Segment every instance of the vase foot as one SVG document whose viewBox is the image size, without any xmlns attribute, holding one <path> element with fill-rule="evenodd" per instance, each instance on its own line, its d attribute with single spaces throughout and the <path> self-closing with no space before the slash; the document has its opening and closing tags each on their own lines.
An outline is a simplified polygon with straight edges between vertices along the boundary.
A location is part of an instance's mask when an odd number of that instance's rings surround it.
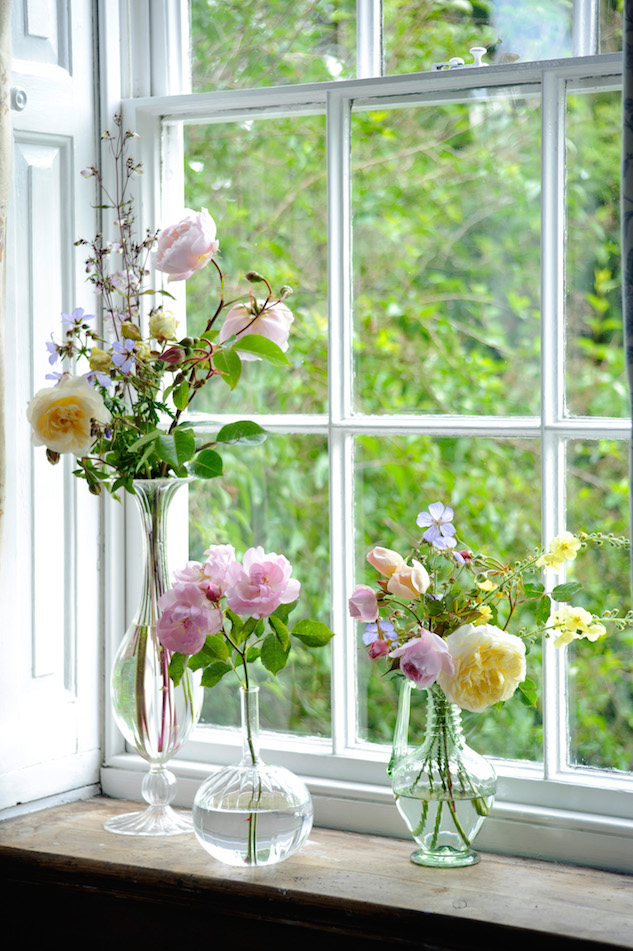
<svg viewBox="0 0 633 951">
<path fill-rule="evenodd" d="M 470 866 L 477 864 L 480 860 L 479 854 L 472 850 L 456 850 L 446 845 L 431 852 L 424 849 L 417 850 L 411 853 L 410 859 L 415 864 L 428 867 L 443 868 L 454 868 Z"/>
<path fill-rule="evenodd" d="M 108 831 L 119 834 L 145 836 L 164 836 L 188 834 L 193 832 L 193 824 L 190 816 L 184 816 L 177 813 L 169 806 L 149 806 L 147 809 L 114 817 L 106 822 L 104 826 Z"/>
</svg>

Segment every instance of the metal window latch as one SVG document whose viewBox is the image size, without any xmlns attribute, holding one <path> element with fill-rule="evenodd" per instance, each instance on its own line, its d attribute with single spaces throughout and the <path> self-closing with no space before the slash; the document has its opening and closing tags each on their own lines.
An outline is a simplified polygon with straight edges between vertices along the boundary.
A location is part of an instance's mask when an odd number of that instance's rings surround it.
<svg viewBox="0 0 633 951">
<path fill-rule="evenodd" d="M 10 94 L 11 92 L 11 108 L 15 111 L 21 111 L 26 107 L 27 101 L 27 93 L 22 87 L 11 87 Z"/>
<path fill-rule="evenodd" d="M 479 67 L 489 65 L 482 62 L 482 58 L 487 52 L 486 48 L 476 47 L 469 50 L 473 58 L 473 62 L 468 64 L 460 57 L 452 57 L 449 61 L 441 63 L 434 63 L 432 67 L 434 71 L 450 69 Z"/>
</svg>

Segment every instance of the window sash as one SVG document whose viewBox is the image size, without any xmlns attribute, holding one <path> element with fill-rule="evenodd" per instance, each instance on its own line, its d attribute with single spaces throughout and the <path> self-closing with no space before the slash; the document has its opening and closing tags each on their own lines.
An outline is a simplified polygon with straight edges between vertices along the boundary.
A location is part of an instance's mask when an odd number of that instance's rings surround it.
<svg viewBox="0 0 633 951">
<path fill-rule="evenodd" d="M 591 88 L 620 83 L 621 56 L 611 55 L 390 77 L 274 88 L 130 100 L 123 103 L 124 125 L 139 131 L 145 175 L 138 181 L 139 226 L 153 228 L 163 216 L 165 198 L 160 171 L 174 193 L 182 166 L 178 130 L 181 122 L 225 122 L 242 118 L 322 114 L 327 115 L 329 371 L 329 414 L 256 417 L 271 432 L 328 433 L 330 452 L 330 525 L 332 625 L 339 632 L 332 642 L 332 741 L 269 734 L 264 737 L 264 753 L 315 779 L 323 790 L 332 785 L 381 802 L 389 793 L 384 768 L 388 752 L 356 740 L 355 663 L 357 638 L 347 614 L 347 599 L 354 583 L 353 474 L 352 443 L 355 435 L 385 433 L 488 436 L 533 436 L 542 440 L 542 485 L 557 487 L 543 494 L 543 538 L 550 538 L 564 527 L 565 442 L 573 437 L 629 439 L 627 419 L 565 418 L 562 379 L 564 356 L 562 316 L 564 312 L 564 139 L 566 94 L 569 84 Z M 354 108 L 394 107 L 460 96 L 466 89 L 538 85 L 542 96 L 542 395 L 540 416 L 388 416 L 354 415 L 352 408 L 352 323 L 350 177 L 351 113 Z M 567 766 L 564 658 L 546 643 L 544 681 L 544 756 L 542 764 L 497 761 L 500 783 L 498 801 L 507 821 L 514 822 L 523 808 L 559 811 L 573 805 L 587 813 L 616 816 L 620 833 L 630 814 L 631 777 L 600 770 Z M 233 731 L 200 728 L 186 749 L 186 759 L 228 763 L 234 759 L 240 744 Z"/>
</svg>

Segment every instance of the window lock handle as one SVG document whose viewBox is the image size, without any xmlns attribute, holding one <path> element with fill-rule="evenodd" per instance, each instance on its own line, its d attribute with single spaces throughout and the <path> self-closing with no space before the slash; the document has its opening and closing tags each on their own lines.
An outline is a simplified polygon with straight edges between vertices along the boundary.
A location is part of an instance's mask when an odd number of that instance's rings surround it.
<svg viewBox="0 0 633 951">
<path fill-rule="evenodd" d="M 432 68 L 434 71 L 441 70 L 461 68 L 471 68 L 484 66 L 488 64 L 482 62 L 482 58 L 486 53 L 488 49 L 481 47 L 473 47 L 469 51 L 473 57 L 473 62 L 468 64 L 460 57 L 452 57 L 449 61 L 441 63 L 434 63 Z"/>
</svg>

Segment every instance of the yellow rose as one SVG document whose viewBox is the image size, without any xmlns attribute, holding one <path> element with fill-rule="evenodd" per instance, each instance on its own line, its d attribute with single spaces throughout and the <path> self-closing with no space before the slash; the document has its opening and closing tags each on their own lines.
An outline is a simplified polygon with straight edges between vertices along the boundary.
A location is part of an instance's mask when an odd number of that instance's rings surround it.
<svg viewBox="0 0 633 951">
<path fill-rule="evenodd" d="M 40 390 L 29 403 L 27 410 L 27 417 L 33 428 L 32 441 L 35 446 L 44 445 L 49 449 L 59 453 L 73 452 L 78 457 L 86 456 L 95 440 L 92 430 L 93 420 L 102 425 L 107 424 L 112 418 L 99 393 L 94 390 L 85 378 L 66 375 L 61 378 L 57 386 Z"/>
<path fill-rule="evenodd" d="M 164 341 L 176 339 L 176 335 L 177 321 L 172 312 L 160 310 L 151 315 L 149 322 L 149 329 L 150 337 L 160 341 Z"/>
<path fill-rule="evenodd" d="M 440 673 L 438 681 L 448 700 L 462 708 L 475 712 L 480 712 L 497 702 L 509 699 L 526 676 L 525 645 L 521 639 L 505 632 L 491 624 L 479 625 L 467 624 L 460 627 L 445 639 L 454 662 L 454 675 Z"/>
</svg>

